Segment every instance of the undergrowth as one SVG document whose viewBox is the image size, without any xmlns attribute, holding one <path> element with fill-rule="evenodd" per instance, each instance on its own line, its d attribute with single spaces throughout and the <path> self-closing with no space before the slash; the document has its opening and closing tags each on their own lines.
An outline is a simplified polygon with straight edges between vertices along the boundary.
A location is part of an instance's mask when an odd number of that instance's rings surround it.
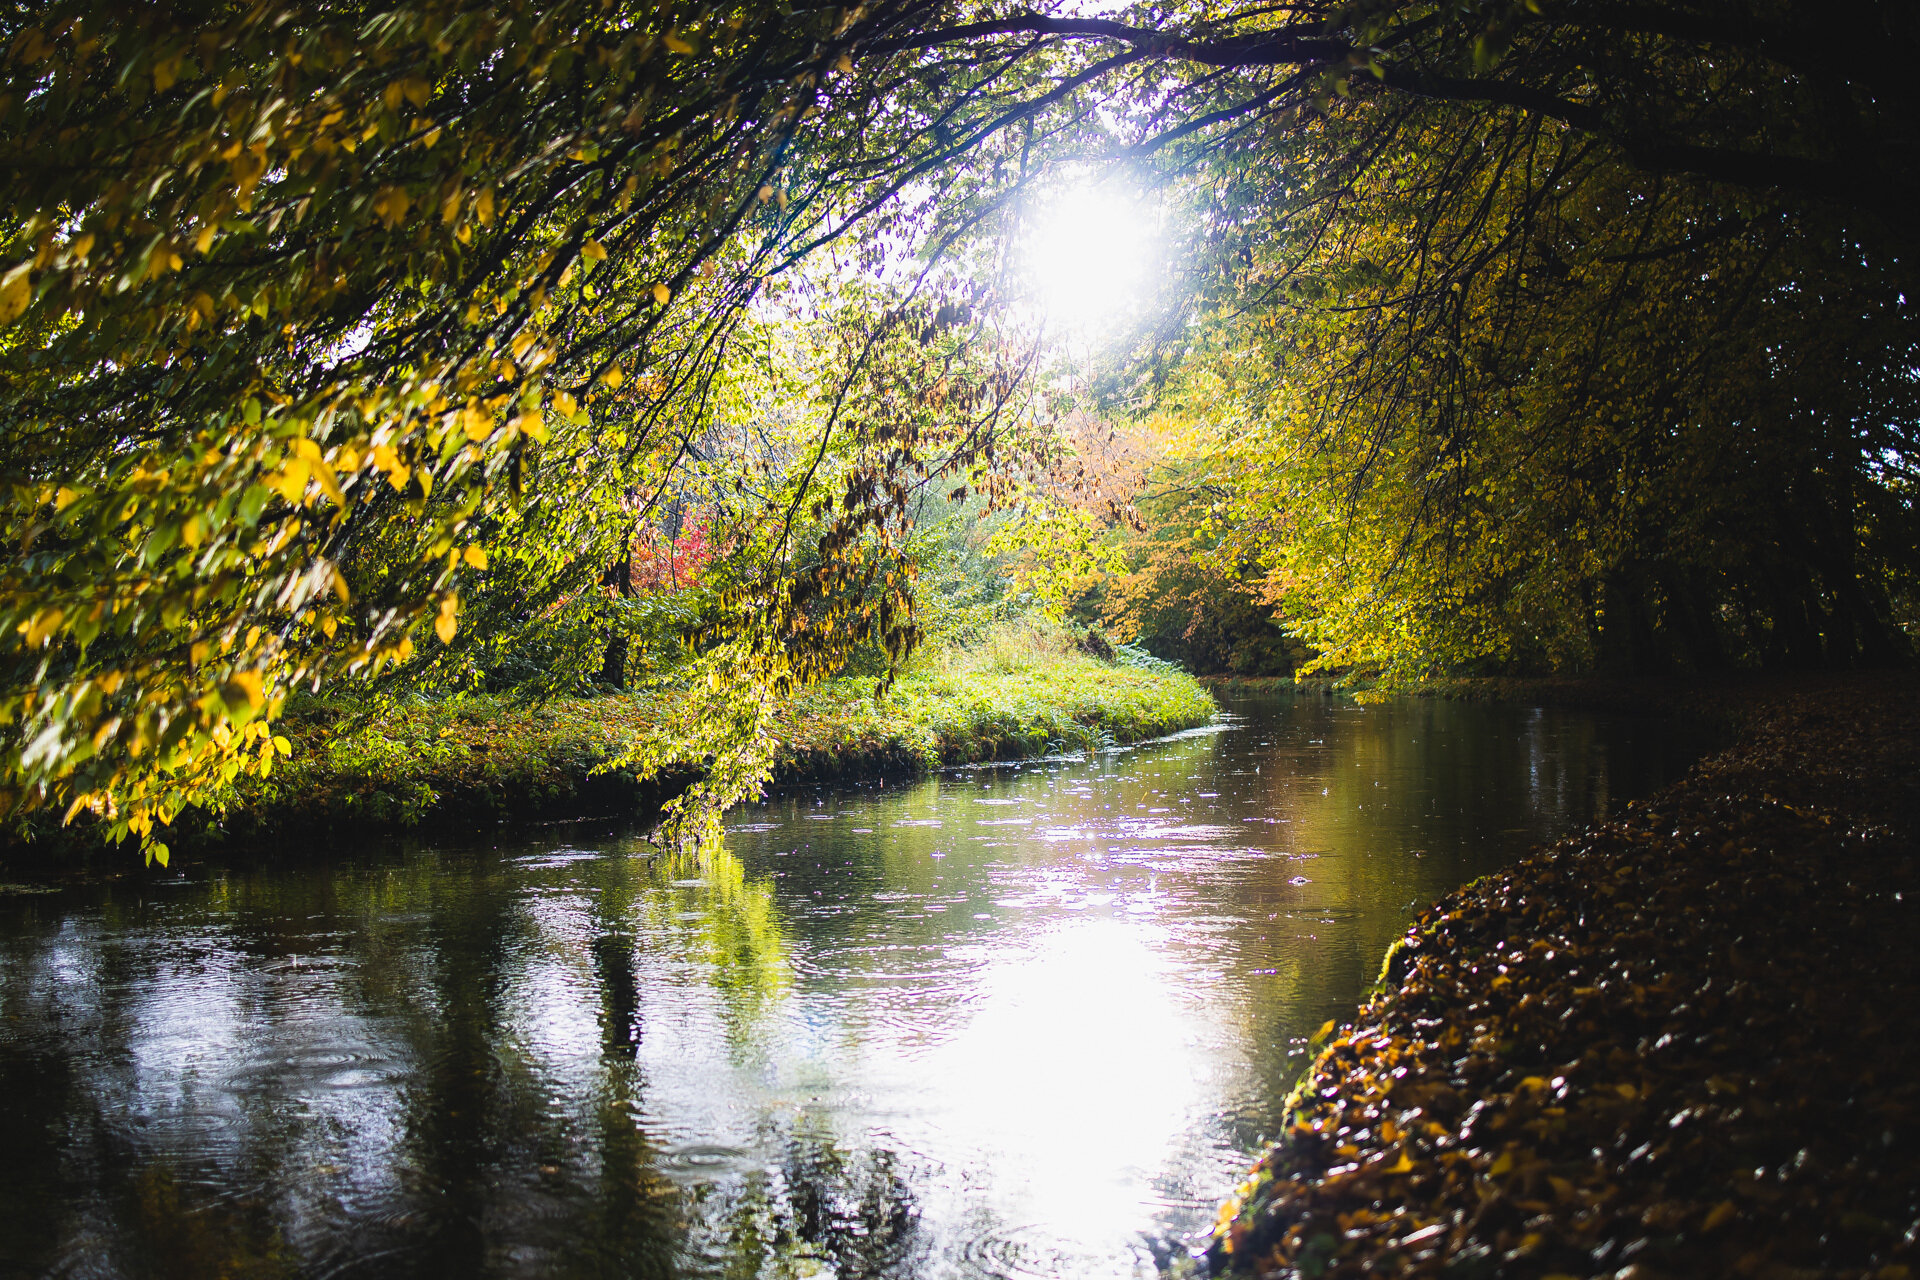
<svg viewBox="0 0 1920 1280">
<path fill-rule="evenodd" d="M 470 823 L 624 809 L 698 775 L 699 762 L 690 760 L 660 782 L 645 786 L 607 768 L 632 742 L 654 732 L 669 692 L 647 691 L 531 703 L 497 694 L 412 702 L 376 720 L 363 720 L 349 703 L 312 702 L 292 710 L 282 725 L 295 751 L 271 776 L 237 793 L 224 816 L 205 818 L 203 834 L 218 838 L 279 832 L 313 834 L 350 828 L 403 829 L 442 819 Z M 776 783 L 922 773 L 945 765 L 1092 750 L 1129 743 L 1209 722 L 1217 708 L 1204 687 L 1173 665 L 1118 645 L 1110 662 L 1093 656 L 1067 630 L 1017 618 L 988 630 L 963 647 L 921 656 L 877 699 L 871 676 L 826 681 L 794 696 L 777 717 Z"/>
</svg>

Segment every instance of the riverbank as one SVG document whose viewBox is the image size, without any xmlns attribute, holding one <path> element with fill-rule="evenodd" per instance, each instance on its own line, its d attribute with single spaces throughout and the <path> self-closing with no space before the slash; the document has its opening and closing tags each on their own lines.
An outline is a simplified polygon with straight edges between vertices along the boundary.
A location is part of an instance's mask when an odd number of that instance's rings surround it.
<svg viewBox="0 0 1920 1280">
<path fill-rule="evenodd" d="M 178 847 L 273 839 L 306 840 L 433 828 L 437 833 L 543 819 L 629 815 L 659 804 L 699 775 L 699 762 L 690 760 L 645 783 L 610 766 L 635 742 L 657 731 L 667 693 L 648 691 L 530 703 L 501 696 L 473 696 L 418 703 L 363 724 L 347 708 L 317 702 L 294 708 L 278 726 L 293 750 L 268 780 L 244 780 L 225 814 L 183 814 L 168 839 Z M 1204 688 L 1176 667 L 1123 653 L 1108 661 L 1082 651 L 1065 632 L 1016 622 L 993 631 L 969 649 L 928 656 L 903 673 L 883 698 L 875 699 L 873 678 L 838 678 L 801 692 L 777 713 L 776 787 L 913 775 L 945 766 L 1126 745 L 1210 722 L 1218 708 Z"/>
<path fill-rule="evenodd" d="M 1703 762 L 1683 783 L 1429 907 L 1390 959 L 1379 994 L 1331 1038 L 1301 1083 L 1286 1133 L 1223 1212 L 1210 1254 L 1216 1273 L 1270 1276 L 1660 1276 L 1847 1277 L 1905 1280 L 1920 1232 L 1920 1033 L 1911 1016 L 1920 1005 L 1920 883 L 1912 857 L 1920 819 L 1920 692 L 1911 680 L 1853 678 L 1771 695 L 1746 707 L 1738 745 Z"/>
</svg>

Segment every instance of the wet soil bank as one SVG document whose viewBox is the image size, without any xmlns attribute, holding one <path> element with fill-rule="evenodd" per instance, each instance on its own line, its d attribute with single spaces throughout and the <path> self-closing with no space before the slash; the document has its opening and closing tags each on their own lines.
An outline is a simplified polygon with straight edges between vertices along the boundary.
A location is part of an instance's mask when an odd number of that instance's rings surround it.
<svg viewBox="0 0 1920 1280">
<path fill-rule="evenodd" d="M 1920 1258 L 1920 883 L 1913 852 L 1920 825 L 1920 687 L 1908 676 L 1692 692 L 1690 709 L 1742 724 L 1735 746 L 1705 761 L 1681 784 L 1435 903 L 1390 956 L 1380 989 L 1349 1026 L 1336 1029 L 1301 1084 L 1287 1131 L 1223 1212 L 1208 1258 L 1216 1274 L 1275 1276 L 1656 1277 L 1909 1277 Z"/>
</svg>

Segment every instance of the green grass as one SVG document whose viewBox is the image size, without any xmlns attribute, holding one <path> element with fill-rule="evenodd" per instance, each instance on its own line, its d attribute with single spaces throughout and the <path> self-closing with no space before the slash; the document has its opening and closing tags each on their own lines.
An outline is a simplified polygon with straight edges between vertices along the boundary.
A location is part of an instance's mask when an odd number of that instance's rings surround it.
<svg viewBox="0 0 1920 1280">
<path fill-rule="evenodd" d="M 911 757 L 923 768 L 1125 745 L 1209 722 L 1218 710 L 1210 694 L 1193 678 L 1165 663 L 1104 662 L 1080 651 L 1059 631 L 1029 622 L 1000 627 L 975 648 L 944 655 L 905 673 L 883 701 L 869 697 L 872 681 L 835 680 L 806 691 L 785 709 L 781 777 L 824 778 L 869 771 L 886 760 Z"/>
<path fill-rule="evenodd" d="M 555 815 L 627 812 L 698 774 L 691 760 L 661 784 L 645 785 L 603 767 L 637 739 L 654 732 L 666 693 L 613 694 L 532 705 L 505 697 L 472 696 L 418 704 L 380 721 L 352 727 L 342 710 L 316 705 L 290 714 L 282 725 L 295 751 L 265 782 L 249 781 L 209 835 L 219 838 L 417 828 L 423 824 L 477 825 Z M 774 782 L 818 782 L 927 772 L 944 765 L 1082 751 L 1134 742 L 1207 723 L 1218 709 L 1202 685 L 1176 668 L 1125 649 L 1113 664 L 1082 653 L 1064 631 L 1018 620 L 998 627 L 972 648 L 922 657 L 877 701 L 871 677 L 827 681 L 795 696 L 777 715 L 780 748 Z"/>
</svg>

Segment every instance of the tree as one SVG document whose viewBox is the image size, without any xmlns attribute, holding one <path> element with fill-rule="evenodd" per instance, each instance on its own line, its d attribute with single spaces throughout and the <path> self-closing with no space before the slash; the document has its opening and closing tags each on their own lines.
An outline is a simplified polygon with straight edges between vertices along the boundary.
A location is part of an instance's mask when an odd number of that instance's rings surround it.
<svg viewBox="0 0 1920 1280">
<path fill-rule="evenodd" d="M 1439 669 L 1703 669 L 1735 663 L 1847 665 L 1905 660 L 1911 649 L 1900 627 L 1920 544 L 1910 491 L 1917 399 L 1911 225 L 1896 214 L 1913 172 L 1899 108 L 1910 90 L 1883 71 L 1843 68 L 1798 11 L 1743 7 L 1386 7 L 1206 18 L 1154 32 L 1116 20 L 1041 24 L 1058 37 L 1159 52 L 1203 69 L 1143 102 L 1135 136 L 1192 193 L 1197 307 L 1162 334 L 1155 402 L 1213 441 L 1198 480 L 1231 493 L 1235 549 L 1268 564 L 1268 589 L 1329 664 L 1412 678 Z M 1866 5 L 1850 16 L 1910 49 L 1911 15 Z"/>
<path fill-rule="evenodd" d="M 491 574 L 495 624 L 531 627 L 585 650 L 577 620 L 607 611 L 596 581 L 708 433 L 744 325 L 784 268 L 857 225 L 877 236 L 906 233 L 876 210 L 921 175 L 927 135 L 910 92 L 886 71 L 854 76 L 849 53 L 935 12 L 911 3 L 863 13 L 833 7 L 485 5 L 454 0 L 381 9 L 293 3 L 116 11 L 59 3 L 5 18 L 6 215 L 0 241 L 0 604 L 7 811 L 97 812 L 115 833 L 142 835 L 245 769 L 268 770 L 276 747 L 267 723 L 296 684 L 420 671 L 460 634 L 465 599 Z M 684 629 L 773 685 L 830 665 L 847 635 L 811 624 L 819 602 L 872 575 L 840 557 L 900 505 L 914 475 L 972 466 L 1014 385 L 983 347 L 966 398 L 895 386 L 883 409 L 847 404 L 819 425 L 865 439 L 878 461 L 813 519 L 818 563 L 796 575 L 792 545 L 772 546 Z M 856 335 L 843 393 L 910 342 L 922 373 L 953 364 L 964 313 L 912 272 Z M 924 468 L 913 437 L 926 415 L 970 420 L 973 443 Z M 790 540 L 822 474 L 804 469 L 776 529 Z M 898 643 L 911 619 L 891 608 L 855 614 Z"/>
</svg>

